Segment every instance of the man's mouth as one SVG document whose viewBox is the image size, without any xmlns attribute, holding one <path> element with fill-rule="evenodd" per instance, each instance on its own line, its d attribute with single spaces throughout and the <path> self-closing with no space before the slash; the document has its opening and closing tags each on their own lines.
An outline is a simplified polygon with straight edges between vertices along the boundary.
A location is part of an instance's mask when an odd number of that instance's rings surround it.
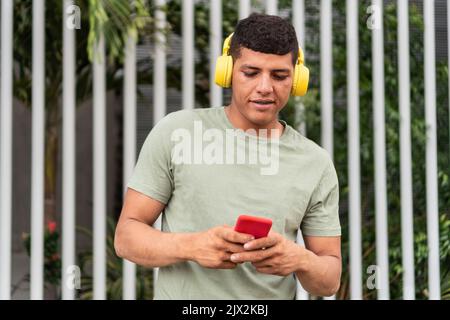
<svg viewBox="0 0 450 320">
<path fill-rule="evenodd" d="M 257 100 L 249 100 L 252 102 L 259 105 L 264 106 L 270 105 L 275 103 L 274 100 L 261 100 L 263 99 L 259 100 L 259 99 Z"/>
</svg>

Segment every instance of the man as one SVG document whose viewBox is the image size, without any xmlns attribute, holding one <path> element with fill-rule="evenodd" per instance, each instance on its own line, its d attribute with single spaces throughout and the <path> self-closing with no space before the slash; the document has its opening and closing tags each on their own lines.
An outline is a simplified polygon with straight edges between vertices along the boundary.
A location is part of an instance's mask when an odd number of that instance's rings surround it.
<svg viewBox="0 0 450 320">
<path fill-rule="evenodd" d="M 143 146 L 133 175 L 128 185 L 123 208 L 116 230 L 115 247 L 119 256 L 146 267 L 160 267 L 155 295 L 157 299 L 295 299 L 295 274 L 304 288 L 313 295 L 332 296 L 339 288 L 341 271 L 340 228 L 338 213 L 338 181 L 332 161 L 325 151 L 278 118 L 279 112 L 286 104 L 293 89 L 294 69 L 298 63 L 299 49 L 294 28 L 289 23 L 276 16 L 254 14 L 239 22 L 232 37 L 229 52 L 232 59 L 231 75 L 232 97 L 230 106 L 204 109 L 184 110 L 169 114 L 152 129 Z M 240 214 L 264 217 L 274 221 L 268 237 L 255 239 L 250 235 L 236 232 L 232 227 Z M 306 247 L 295 243 L 298 227 L 302 230 Z M 162 213 L 162 232 L 151 226 Z M 267 144 L 272 152 L 268 157 Z"/>
</svg>

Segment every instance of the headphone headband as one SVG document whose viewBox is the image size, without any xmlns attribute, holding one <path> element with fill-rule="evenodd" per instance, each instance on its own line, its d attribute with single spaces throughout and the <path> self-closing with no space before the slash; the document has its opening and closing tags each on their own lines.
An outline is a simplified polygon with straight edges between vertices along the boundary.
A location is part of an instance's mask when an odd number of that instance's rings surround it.
<svg viewBox="0 0 450 320">
<path fill-rule="evenodd" d="M 298 53 L 297 64 L 304 64 L 304 55 L 302 49 L 299 47 Z"/>
<path fill-rule="evenodd" d="M 229 54 L 231 43 L 231 39 L 234 33 L 233 31 L 227 38 L 226 38 L 224 42 L 222 54 L 227 56 Z M 299 47 L 298 53 L 297 64 L 304 64 L 304 55 L 302 49 Z"/>
<path fill-rule="evenodd" d="M 234 33 L 234 32 L 232 33 L 225 39 L 223 47 L 223 55 L 229 55 L 229 52 L 231 43 L 231 39 Z"/>
</svg>

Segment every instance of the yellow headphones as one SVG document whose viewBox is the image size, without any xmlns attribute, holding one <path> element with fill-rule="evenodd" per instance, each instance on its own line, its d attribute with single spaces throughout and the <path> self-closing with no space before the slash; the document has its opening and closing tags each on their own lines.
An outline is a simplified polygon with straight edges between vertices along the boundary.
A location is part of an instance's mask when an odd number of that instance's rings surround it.
<svg viewBox="0 0 450 320">
<path fill-rule="evenodd" d="M 223 47 L 223 52 L 221 56 L 217 58 L 215 73 L 215 83 L 220 86 L 226 88 L 230 87 L 231 83 L 233 66 L 233 61 L 231 56 L 229 52 L 231 40 L 233 33 L 225 39 Z M 301 96 L 305 95 L 308 87 L 309 75 L 309 69 L 304 66 L 304 55 L 302 50 L 299 46 L 298 58 L 295 66 L 294 71 L 293 83 L 291 91 L 291 95 L 296 96 Z"/>
</svg>

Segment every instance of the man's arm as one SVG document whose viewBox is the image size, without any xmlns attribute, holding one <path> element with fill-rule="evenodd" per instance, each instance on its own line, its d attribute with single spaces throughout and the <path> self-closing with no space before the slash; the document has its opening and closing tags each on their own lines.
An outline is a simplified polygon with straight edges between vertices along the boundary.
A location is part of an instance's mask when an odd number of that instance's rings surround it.
<svg viewBox="0 0 450 320">
<path fill-rule="evenodd" d="M 126 193 L 123 208 L 116 228 L 114 244 L 116 252 L 118 256 L 147 267 L 160 267 L 189 260 L 194 261 L 207 268 L 233 268 L 237 265 L 229 260 L 231 253 L 243 251 L 242 244 L 251 240 L 251 236 L 235 232 L 231 227 L 220 226 L 202 232 L 190 233 L 172 233 L 162 232 L 152 227 L 164 208 L 164 204 L 145 195 L 129 188 Z"/>
<path fill-rule="evenodd" d="M 258 239 L 243 245 L 247 252 L 234 254 L 231 256 L 231 260 L 236 263 L 247 262 L 251 262 L 255 267 L 258 272 L 276 275 L 285 276 L 295 273 L 305 290 L 314 295 L 323 296 L 330 296 L 336 293 L 340 285 L 341 266 L 340 237 L 319 237 L 305 236 L 305 248 L 275 232 L 271 232 L 267 237 Z"/>
<path fill-rule="evenodd" d="M 162 266 L 187 260 L 188 258 L 188 252 L 183 247 L 183 243 L 187 242 L 190 234 L 165 234 L 154 228 L 152 226 L 163 210 L 165 206 L 164 204 L 132 189 L 128 189 L 125 195 L 124 204 L 122 210 L 116 229 L 114 242 L 116 253 L 119 257 L 125 258 L 138 264 L 149 267 L 153 267 Z"/>
<path fill-rule="evenodd" d="M 306 249 L 300 246 L 301 251 L 305 251 L 308 263 L 306 264 L 296 272 L 296 275 L 304 289 L 312 294 L 322 296 L 330 296 L 336 293 L 340 286 L 341 271 L 342 267 L 341 254 L 341 242 L 340 237 L 322 237 L 304 236 L 305 245 Z"/>
</svg>

